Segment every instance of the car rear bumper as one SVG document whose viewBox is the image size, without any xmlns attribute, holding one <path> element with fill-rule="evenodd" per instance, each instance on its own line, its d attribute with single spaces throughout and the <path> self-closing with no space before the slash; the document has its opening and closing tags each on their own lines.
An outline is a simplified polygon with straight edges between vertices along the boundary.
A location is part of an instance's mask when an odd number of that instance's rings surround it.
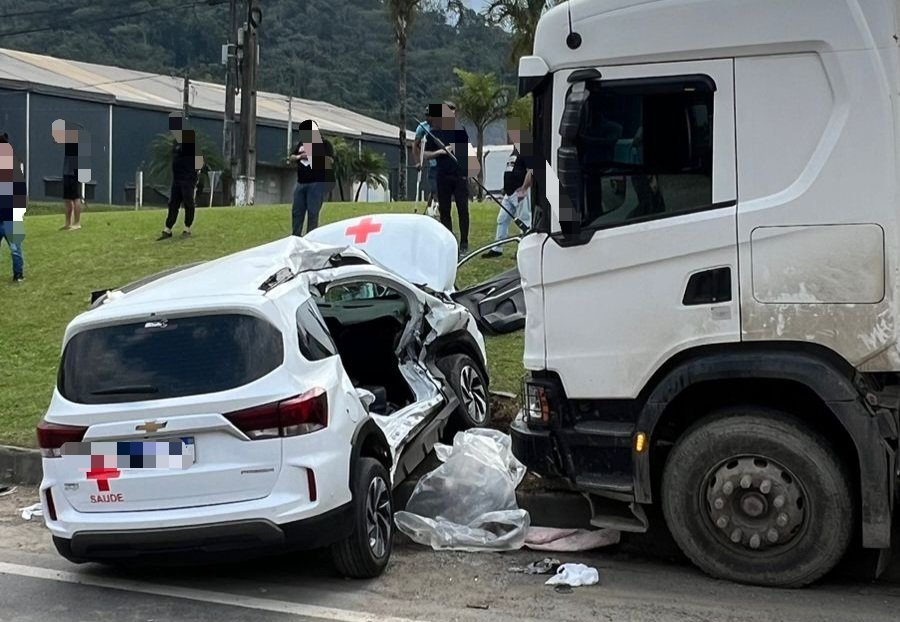
<svg viewBox="0 0 900 622">
<path fill-rule="evenodd" d="M 324 547 L 350 536 L 353 526 L 352 504 L 348 503 L 327 513 L 281 525 L 262 519 L 233 521 L 167 528 L 76 532 L 69 538 L 53 536 L 54 545 L 62 556 L 76 563 L 93 561 L 106 562 L 124 562 L 128 561 L 185 563 L 206 561 L 223 557 L 270 553 L 277 550 L 292 549 L 310 549 Z"/>
</svg>

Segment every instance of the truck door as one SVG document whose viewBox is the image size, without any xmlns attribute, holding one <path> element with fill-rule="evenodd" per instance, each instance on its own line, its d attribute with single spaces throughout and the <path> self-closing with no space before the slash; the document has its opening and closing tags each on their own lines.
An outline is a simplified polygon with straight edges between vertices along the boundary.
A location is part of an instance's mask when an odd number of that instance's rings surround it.
<svg viewBox="0 0 900 622">
<path fill-rule="evenodd" d="M 569 398 L 634 398 L 656 370 L 677 353 L 696 346 L 740 340 L 737 282 L 734 89 L 732 60 L 705 61 L 564 71 L 554 74 L 552 169 L 548 171 L 548 201 L 551 205 L 550 239 L 543 245 L 542 273 L 547 369 L 559 373 Z M 553 175 L 559 178 L 559 198 L 552 197 Z"/>
</svg>

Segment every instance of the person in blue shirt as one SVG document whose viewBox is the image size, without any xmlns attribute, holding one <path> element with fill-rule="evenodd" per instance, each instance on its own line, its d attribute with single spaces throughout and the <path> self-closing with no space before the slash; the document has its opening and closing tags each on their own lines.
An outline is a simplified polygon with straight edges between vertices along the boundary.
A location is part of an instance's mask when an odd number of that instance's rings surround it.
<svg viewBox="0 0 900 622">
<path fill-rule="evenodd" d="M 6 133 L 2 133 L 0 137 L 0 191 L 0 244 L 5 239 L 11 251 L 14 283 L 24 280 L 24 263 L 21 244 L 24 238 L 24 214 L 26 206 L 26 186 L 24 174 L 24 168 L 21 162 L 15 155 Z"/>
<path fill-rule="evenodd" d="M 427 133 L 433 130 L 432 124 L 433 118 L 430 111 L 430 106 L 426 110 L 425 121 L 419 124 L 417 128 L 413 145 L 413 152 L 417 170 L 421 170 L 423 161 L 422 154 Z M 426 201 L 430 206 L 437 198 L 437 161 L 433 159 L 428 161 L 426 176 Z"/>
</svg>

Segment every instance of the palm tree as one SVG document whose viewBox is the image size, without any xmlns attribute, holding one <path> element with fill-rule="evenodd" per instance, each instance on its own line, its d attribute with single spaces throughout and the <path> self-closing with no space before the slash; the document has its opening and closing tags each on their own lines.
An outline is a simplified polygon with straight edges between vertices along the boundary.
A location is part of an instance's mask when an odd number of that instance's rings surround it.
<svg viewBox="0 0 900 622">
<path fill-rule="evenodd" d="M 401 151 L 400 155 L 399 198 L 405 201 L 407 193 L 406 172 L 408 164 L 407 141 L 406 137 L 407 117 L 407 49 L 409 30 L 420 7 L 422 0 L 384 0 L 391 22 L 394 38 L 398 48 L 399 64 L 399 77 L 398 81 L 399 99 L 399 139 Z"/>
<path fill-rule="evenodd" d="M 520 128 L 531 130 L 533 123 L 533 105 L 532 96 L 529 94 L 524 97 L 516 100 L 510 107 L 509 112 L 509 117 L 519 120 Z"/>
<path fill-rule="evenodd" d="M 517 65 L 520 58 L 532 52 L 536 28 L 540 18 L 546 10 L 562 3 L 567 0 L 492 0 L 490 4 L 485 11 L 485 15 L 495 24 L 510 27 L 514 36 L 510 57 L 510 61 L 513 66 Z"/>
<path fill-rule="evenodd" d="M 474 124 L 476 129 L 476 144 L 477 158 L 481 168 L 478 175 L 479 182 L 483 183 L 484 169 L 483 156 L 484 134 L 487 127 L 493 122 L 505 118 L 510 109 L 510 89 L 506 86 L 500 84 L 494 74 L 481 74 L 469 72 L 457 68 L 453 70 L 461 82 L 461 86 L 457 87 L 455 94 L 456 105 L 460 116 Z M 483 192 L 479 186 L 478 200 L 482 200 Z"/>
<path fill-rule="evenodd" d="M 345 201 L 344 190 L 344 185 L 351 180 L 353 174 L 352 169 L 354 161 L 357 157 L 357 151 L 348 141 L 340 137 L 334 137 L 330 139 L 334 153 L 334 158 L 333 169 L 341 201 Z"/>
<path fill-rule="evenodd" d="M 353 181 L 360 183 L 353 201 L 358 201 L 360 192 L 364 184 L 370 187 L 387 188 L 387 182 L 386 177 L 388 170 L 386 160 L 384 156 L 367 149 L 363 149 L 361 153 L 355 158 L 352 164 L 352 175 Z"/>
</svg>

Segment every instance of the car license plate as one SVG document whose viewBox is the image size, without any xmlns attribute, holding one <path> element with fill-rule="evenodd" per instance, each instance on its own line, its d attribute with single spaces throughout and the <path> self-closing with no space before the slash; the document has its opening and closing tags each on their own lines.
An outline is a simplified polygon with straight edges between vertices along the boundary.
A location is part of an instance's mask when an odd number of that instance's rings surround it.
<svg viewBox="0 0 900 622">
<path fill-rule="evenodd" d="M 119 441 L 67 443 L 63 450 L 65 456 L 79 457 L 83 461 L 87 460 L 93 469 L 98 459 L 102 459 L 103 468 L 132 469 L 186 469 L 196 462 L 195 444 L 193 436 L 151 441 Z"/>
</svg>

